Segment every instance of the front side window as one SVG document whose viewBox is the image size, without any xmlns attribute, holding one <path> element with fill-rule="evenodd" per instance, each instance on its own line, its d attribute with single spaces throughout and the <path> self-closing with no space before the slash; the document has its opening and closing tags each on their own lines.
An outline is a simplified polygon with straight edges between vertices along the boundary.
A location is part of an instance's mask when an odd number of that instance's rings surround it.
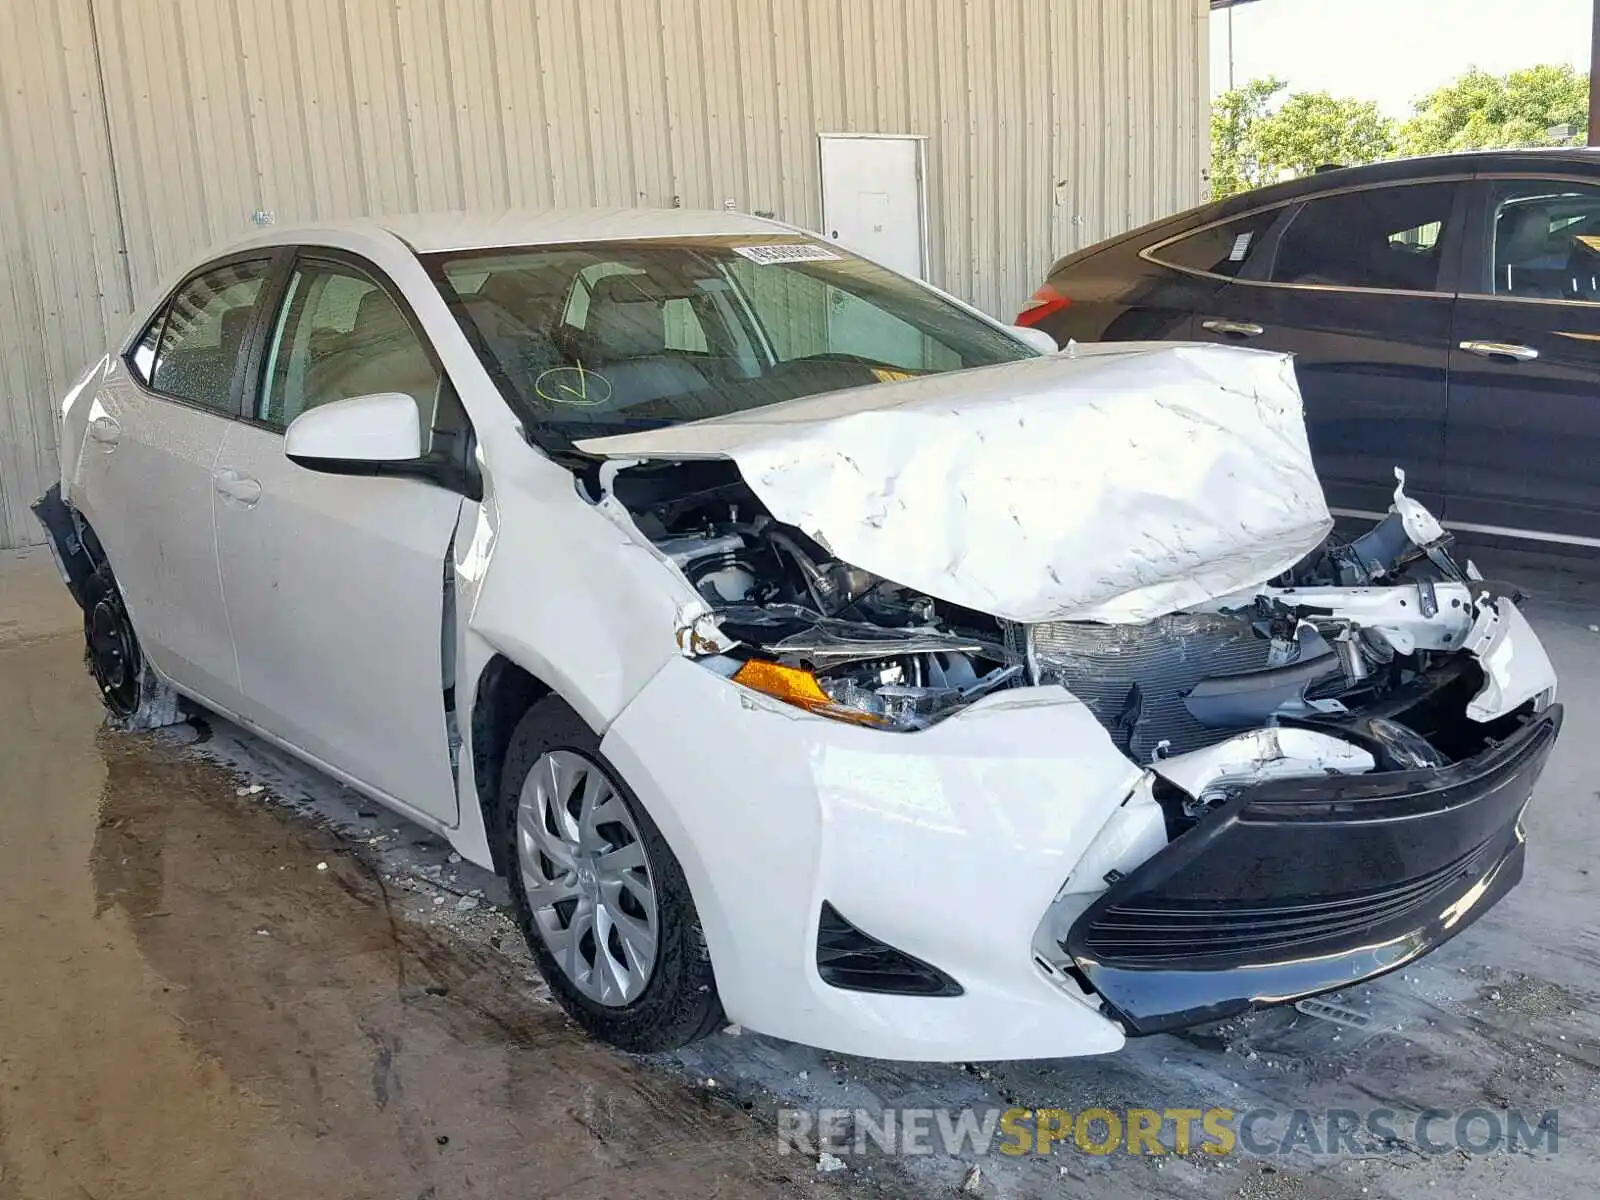
<svg viewBox="0 0 1600 1200">
<path fill-rule="evenodd" d="M 1487 294 L 1524 298 L 1600 301 L 1600 187 L 1557 180 L 1520 180 L 1494 184 L 1492 215 L 1482 258 L 1486 275 L 1474 290 Z"/>
<path fill-rule="evenodd" d="M 268 348 L 254 417 L 282 429 L 306 410 L 338 400 L 384 392 L 408 394 L 417 404 L 424 432 L 434 427 L 441 377 L 421 339 L 388 291 L 359 270 L 342 264 L 301 261 L 291 275 Z"/>
<path fill-rule="evenodd" d="M 886 269 L 799 237 L 758 235 L 677 241 L 617 242 L 428 255 L 427 265 L 476 348 L 535 438 L 548 448 L 564 448 L 573 440 L 724 415 L 811 394 L 1032 357 L 1035 352 L 976 316 Z"/>
<path fill-rule="evenodd" d="M 1271 277 L 1272 282 L 1413 291 L 1435 291 L 1438 287 L 1446 227 L 1450 220 L 1457 184 L 1446 182 L 1366 189 L 1308 200 L 1293 218 L 1281 237 Z"/>
<path fill-rule="evenodd" d="M 1267 231 L 1281 213 L 1282 209 L 1270 209 L 1199 230 L 1149 252 L 1148 256 L 1157 263 L 1182 269 L 1235 278 L 1260 250 Z"/>
<path fill-rule="evenodd" d="M 270 268 L 269 260 L 232 263 L 203 273 L 183 284 L 131 354 L 132 366 L 156 391 L 222 412 L 233 412 L 232 387 L 249 330 L 254 307 Z"/>
</svg>

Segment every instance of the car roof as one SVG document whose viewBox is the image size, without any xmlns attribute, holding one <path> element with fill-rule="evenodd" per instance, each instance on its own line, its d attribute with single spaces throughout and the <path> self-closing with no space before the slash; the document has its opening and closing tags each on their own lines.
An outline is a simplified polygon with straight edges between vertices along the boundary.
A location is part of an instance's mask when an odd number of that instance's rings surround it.
<svg viewBox="0 0 1600 1200">
<path fill-rule="evenodd" d="M 252 245 L 318 243 L 330 235 L 386 233 L 399 238 L 419 254 L 451 251 L 618 240 L 777 235 L 791 235 L 802 232 L 780 222 L 729 211 L 686 209 L 563 208 L 543 210 L 462 211 L 393 215 L 273 230 L 249 240 Z"/>
<path fill-rule="evenodd" d="M 1250 189 L 1155 220 L 1058 258 L 1049 269 L 1050 277 L 1110 249 L 1140 244 L 1186 231 L 1192 227 L 1347 188 L 1501 172 L 1516 172 L 1593 175 L 1600 179 L 1600 147 L 1549 147 L 1491 151 L 1472 151 L 1394 159 L 1356 166 L 1331 166 L 1291 180 Z"/>
<path fill-rule="evenodd" d="M 1327 168 L 1295 179 L 1250 190 L 1214 204 L 1218 215 L 1266 206 L 1286 200 L 1353 186 L 1502 171 L 1561 172 L 1575 168 L 1579 174 L 1600 174 L 1600 148 L 1578 147 L 1550 147 L 1493 151 L 1473 151 L 1387 160 L 1370 164 Z"/>
</svg>

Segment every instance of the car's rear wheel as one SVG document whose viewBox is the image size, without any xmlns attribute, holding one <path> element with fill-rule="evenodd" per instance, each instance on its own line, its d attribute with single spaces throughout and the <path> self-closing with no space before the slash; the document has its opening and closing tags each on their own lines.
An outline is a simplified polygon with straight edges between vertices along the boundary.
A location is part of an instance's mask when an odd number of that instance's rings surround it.
<svg viewBox="0 0 1600 1200">
<path fill-rule="evenodd" d="M 501 778 L 501 835 L 516 914 L 538 967 L 564 1009 L 592 1035 L 628 1051 L 649 1052 L 675 1048 L 710 1033 L 722 1018 L 708 950 L 682 868 L 653 821 L 599 748 L 600 740 L 576 712 L 557 697 L 546 697 L 528 710 L 513 734 Z"/>
<path fill-rule="evenodd" d="M 133 716 L 138 709 L 144 664 L 137 638 L 109 567 L 103 564 L 86 580 L 84 622 L 87 664 L 100 689 L 102 701 L 114 716 L 126 718 Z"/>
<path fill-rule="evenodd" d="M 156 676 L 144 658 L 136 632 L 108 563 L 101 562 L 83 583 L 85 659 L 98 688 L 103 704 L 121 727 L 132 730 L 154 729 L 179 720 L 178 696 Z"/>
</svg>

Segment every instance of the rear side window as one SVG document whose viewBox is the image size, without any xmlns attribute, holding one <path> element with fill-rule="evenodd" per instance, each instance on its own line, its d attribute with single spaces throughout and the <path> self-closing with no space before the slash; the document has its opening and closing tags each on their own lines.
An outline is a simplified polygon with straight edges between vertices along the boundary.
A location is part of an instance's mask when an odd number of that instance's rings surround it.
<svg viewBox="0 0 1600 1200">
<path fill-rule="evenodd" d="M 1437 291 L 1447 224 L 1451 217 L 1457 185 L 1451 182 L 1368 189 L 1309 200 L 1293 218 L 1282 236 L 1270 278 L 1273 282 L 1416 291 Z"/>
<path fill-rule="evenodd" d="M 155 391 L 222 412 L 233 411 L 231 389 L 257 300 L 271 265 L 269 259 L 229 264 L 198 275 L 184 284 L 175 294 L 132 353 L 132 365 Z"/>
<path fill-rule="evenodd" d="M 1200 230 L 1151 251 L 1148 256 L 1151 260 L 1167 266 L 1229 277 L 1237 276 L 1260 248 L 1266 232 L 1280 214 L 1281 209 L 1271 209 Z"/>
<path fill-rule="evenodd" d="M 1495 184 L 1492 224 L 1481 257 L 1489 278 L 1478 281 L 1475 291 L 1519 298 L 1600 301 L 1600 187 L 1560 180 L 1519 180 Z"/>
</svg>

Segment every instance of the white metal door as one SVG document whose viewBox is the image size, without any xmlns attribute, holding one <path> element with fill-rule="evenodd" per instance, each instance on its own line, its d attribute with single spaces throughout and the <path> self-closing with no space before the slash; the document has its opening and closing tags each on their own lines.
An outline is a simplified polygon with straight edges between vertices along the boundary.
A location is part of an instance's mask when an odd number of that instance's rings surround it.
<svg viewBox="0 0 1600 1200">
<path fill-rule="evenodd" d="M 832 135 L 820 135 L 820 153 L 824 231 L 829 239 L 906 275 L 921 278 L 925 275 L 925 240 L 922 185 L 923 139 L 914 137 Z"/>
<path fill-rule="evenodd" d="M 457 816 L 443 693 L 446 562 L 461 506 L 461 496 L 420 480 L 326 475 L 299 467 L 285 457 L 281 433 L 238 422 L 227 433 L 216 463 L 216 532 L 224 595 L 237 649 L 245 717 L 304 752 L 402 804 L 453 826 Z"/>
</svg>

